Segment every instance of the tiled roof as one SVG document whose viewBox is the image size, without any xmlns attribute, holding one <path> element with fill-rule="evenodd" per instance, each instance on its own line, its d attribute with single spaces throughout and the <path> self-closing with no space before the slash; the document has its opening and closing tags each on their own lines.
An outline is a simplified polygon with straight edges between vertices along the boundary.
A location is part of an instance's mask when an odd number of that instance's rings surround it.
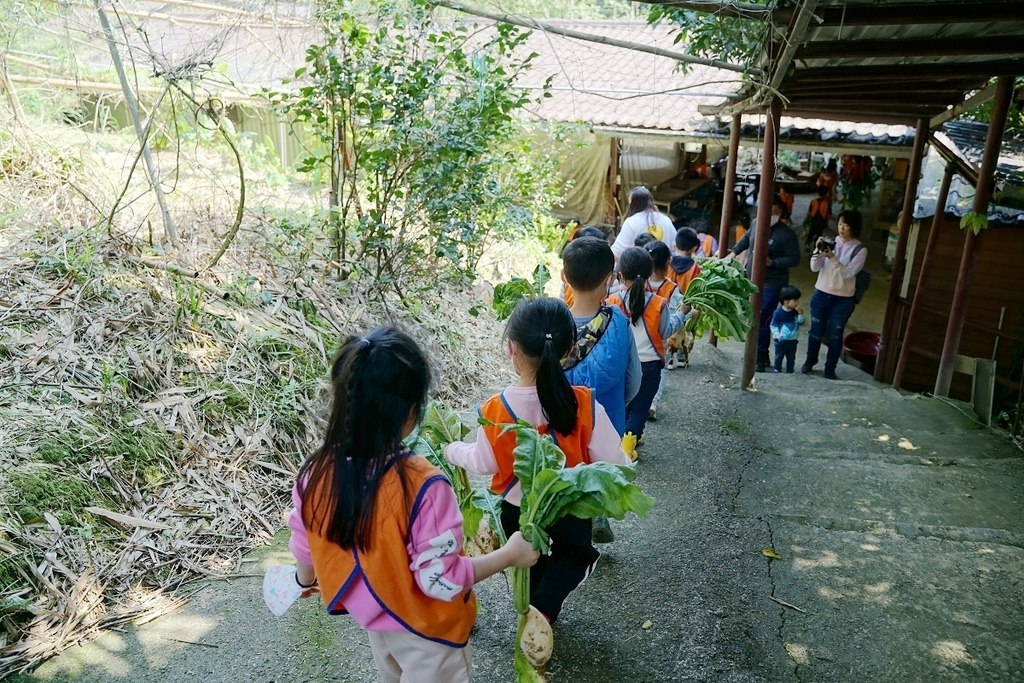
<svg viewBox="0 0 1024 683">
<path fill-rule="evenodd" d="M 570 38 L 535 30 L 524 48 L 537 53 L 531 71 L 519 82 L 523 87 L 539 89 L 549 76 L 553 77 L 550 96 L 530 110 L 544 119 L 566 122 L 585 122 L 595 126 L 664 131 L 693 131 L 707 128 L 713 122 L 698 114 L 698 104 L 716 104 L 740 87 L 740 74 L 704 66 L 691 66 L 685 73 L 678 68 L 679 62 L 670 58 L 620 47 Z M 680 52 L 668 27 L 650 26 L 640 21 L 574 21 L 550 23 L 575 30 Z"/>
</svg>

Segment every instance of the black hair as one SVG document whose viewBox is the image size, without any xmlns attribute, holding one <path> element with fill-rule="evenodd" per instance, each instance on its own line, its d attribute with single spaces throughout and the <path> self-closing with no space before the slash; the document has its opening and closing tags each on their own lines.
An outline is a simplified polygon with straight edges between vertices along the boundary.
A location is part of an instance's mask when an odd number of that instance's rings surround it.
<svg viewBox="0 0 1024 683">
<path fill-rule="evenodd" d="M 779 299 L 780 303 L 790 300 L 801 299 L 801 292 L 797 287 L 790 285 L 786 285 L 781 287 L 779 293 Z"/>
<path fill-rule="evenodd" d="M 667 244 L 660 240 L 656 240 L 645 245 L 645 248 L 651 256 L 653 269 L 659 271 L 665 270 L 668 266 L 671 258 L 671 252 Z"/>
<path fill-rule="evenodd" d="M 560 362 L 576 342 L 576 324 L 571 312 L 564 302 L 553 298 L 542 297 L 523 300 L 515 309 L 509 319 L 503 337 L 516 343 L 520 351 L 529 358 L 539 360 L 536 372 L 536 383 L 539 402 L 551 428 L 559 434 L 569 434 L 576 428 L 578 404 L 575 392 L 566 377 Z"/>
<path fill-rule="evenodd" d="M 772 204 L 779 207 L 781 211 L 781 218 L 789 218 L 789 210 L 787 205 L 785 201 L 777 194 L 773 198 Z"/>
<path fill-rule="evenodd" d="M 375 503 L 381 482 L 390 467 L 395 467 L 401 481 L 407 504 L 411 503 L 405 471 L 406 461 L 401 443 L 410 417 L 418 420 L 423 411 L 431 380 L 430 368 L 426 357 L 411 337 L 393 327 L 379 327 L 361 336 L 350 336 L 342 344 L 331 368 L 332 404 L 323 445 L 304 462 L 298 473 L 299 490 L 306 520 L 317 527 L 326 538 L 344 548 L 368 549 L 371 545 Z"/>
<path fill-rule="evenodd" d="M 749 213 L 742 211 L 735 214 L 734 219 L 733 217 L 734 222 L 740 225 L 745 229 L 749 229 L 751 223 L 751 219 Z"/>
<path fill-rule="evenodd" d="M 846 222 L 850 229 L 851 235 L 854 237 L 859 237 L 862 229 L 862 218 L 860 213 L 855 210 L 846 210 L 839 214 L 838 219 Z"/>
<path fill-rule="evenodd" d="M 702 233 L 709 234 L 709 226 L 707 220 L 699 219 L 701 220 L 694 221 L 691 226 L 698 234 Z"/>
<path fill-rule="evenodd" d="M 624 279 L 632 282 L 627 293 L 629 310 L 632 324 L 635 324 L 643 316 L 646 300 L 646 289 L 647 279 L 652 275 L 653 263 L 650 255 L 644 248 L 632 247 L 624 251 L 619 260 L 619 270 Z"/>
<path fill-rule="evenodd" d="M 607 235 L 604 231 L 597 227 L 591 226 L 583 226 L 574 233 L 572 240 L 588 237 L 594 237 L 608 241 L 607 240 Z"/>
<path fill-rule="evenodd" d="M 614 268 L 615 258 L 606 238 L 585 237 L 572 240 L 565 248 L 562 255 L 563 267 L 563 273 L 567 282 L 574 290 L 583 291 L 592 291 L 604 283 Z"/>
<path fill-rule="evenodd" d="M 638 247 L 645 247 L 649 243 L 656 241 L 657 238 L 652 234 L 648 232 L 642 232 L 635 238 L 633 246 Z"/>
<path fill-rule="evenodd" d="M 678 250 L 685 252 L 700 246 L 700 240 L 695 230 L 691 228 L 682 228 L 677 231 L 675 238 L 675 244 Z"/>
<path fill-rule="evenodd" d="M 639 186 L 630 191 L 628 206 L 626 214 L 627 218 L 643 211 L 657 213 L 659 212 L 651 192 L 645 187 Z"/>
<path fill-rule="evenodd" d="M 829 193 L 829 188 L 825 185 L 818 185 L 817 188 L 817 195 L 820 197 L 826 197 Z"/>
</svg>

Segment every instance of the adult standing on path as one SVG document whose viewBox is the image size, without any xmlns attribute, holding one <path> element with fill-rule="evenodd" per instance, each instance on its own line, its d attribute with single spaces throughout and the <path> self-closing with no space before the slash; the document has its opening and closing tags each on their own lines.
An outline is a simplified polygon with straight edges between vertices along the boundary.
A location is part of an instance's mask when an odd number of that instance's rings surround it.
<svg viewBox="0 0 1024 683">
<path fill-rule="evenodd" d="M 838 218 L 838 236 L 833 244 L 824 239 L 819 239 L 810 260 L 810 270 L 818 274 L 810 304 L 811 320 L 808 334 L 807 357 L 800 371 L 805 374 L 810 373 L 819 358 L 819 351 L 823 339 L 828 346 L 824 374 L 826 379 L 837 379 L 835 372 L 841 351 L 845 326 L 855 306 L 856 275 L 863 269 L 867 256 L 867 250 L 858 239 L 861 232 L 861 216 L 858 212 L 850 210 L 841 213 Z"/>
<path fill-rule="evenodd" d="M 762 293 L 762 303 L 760 311 L 756 368 L 757 372 L 767 372 L 771 366 L 769 351 L 770 339 L 770 321 L 779 301 L 779 294 L 782 287 L 789 285 L 789 269 L 798 264 L 801 258 L 800 245 L 796 234 L 788 224 L 781 220 L 784 210 L 782 202 L 777 196 L 772 206 L 771 222 L 767 247 L 767 266 Z M 732 254 L 737 256 L 746 251 L 750 246 L 756 230 L 748 230 L 732 250 Z M 747 258 L 747 272 L 750 273 L 751 261 Z"/>
<path fill-rule="evenodd" d="M 627 216 L 612 247 L 616 262 L 627 249 L 635 246 L 634 241 L 641 233 L 648 232 L 657 239 L 671 245 L 675 243 L 675 237 L 676 229 L 670 217 L 660 211 L 655 204 L 654 199 L 647 187 L 640 186 L 630 192 Z"/>
</svg>

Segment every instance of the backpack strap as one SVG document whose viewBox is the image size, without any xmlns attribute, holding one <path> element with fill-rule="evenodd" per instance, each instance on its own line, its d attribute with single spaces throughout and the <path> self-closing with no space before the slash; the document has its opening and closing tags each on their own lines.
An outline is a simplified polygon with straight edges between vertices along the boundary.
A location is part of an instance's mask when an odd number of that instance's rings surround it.
<svg viewBox="0 0 1024 683">
<path fill-rule="evenodd" d="M 576 341 L 569 354 L 562 362 L 563 371 L 571 370 L 585 359 L 600 340 L 610 325 L 613 314 L 611 309 L 606 305 L 602 304 L 597 314 L 586 324 L 577 328 Z"/>
</svg>

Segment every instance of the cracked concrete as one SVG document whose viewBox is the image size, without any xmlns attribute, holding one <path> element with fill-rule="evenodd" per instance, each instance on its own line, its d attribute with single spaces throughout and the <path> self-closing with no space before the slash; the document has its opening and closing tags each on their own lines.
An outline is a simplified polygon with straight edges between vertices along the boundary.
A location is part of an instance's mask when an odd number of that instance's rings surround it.
<svg viewBox="0 0 1024 683">
<path fill-rule="evenodd" d="M 841 365 L 839 383 L 802 375 L 758 375 L 756 392 L 741 392 L 737 384 L 742 344 L 723 344 L 718 350 L 699 342 L 690 368 L 669 373 L 669 389 L 642 447 L 638 481 L 659 500 L 647 519 L 612 522 L 618 540 L 606 547 L 597 572 L 570 598 L 555 629 L 556 645 L 547 680 L 590 683 L 701 681 L 748 683 L 767 681 L 975 681 L 1024 680 L 1024 517 L 1024 458 L 1006 439 L 974 424 L 952 407 L 933 400 L 904 397 Z M 14 681 L 140 682 L 173 681 L 371 681 L 376 679 L 365 635 L 343 618 L 328 617 L 316 602 L 306 601 L 278 620 L 263 609 L 257 576 L 208 584 L 183 610 L 148 625 L 105 634 Z M 478 586 L 482 609 L 473 635 L 475 682 L 510 682 L 513 621 L 506 581 L 497 577 Z M 288 561 L 284 534 L 272 548 L 253 555 L 246 571 L 257 575 L 262 564 Z M 764 547 L 775 548 L 781 561 L 761 554 Z M 774 603 L 769 595 L 800 608 L 802 612 Z"/>
</svg>

